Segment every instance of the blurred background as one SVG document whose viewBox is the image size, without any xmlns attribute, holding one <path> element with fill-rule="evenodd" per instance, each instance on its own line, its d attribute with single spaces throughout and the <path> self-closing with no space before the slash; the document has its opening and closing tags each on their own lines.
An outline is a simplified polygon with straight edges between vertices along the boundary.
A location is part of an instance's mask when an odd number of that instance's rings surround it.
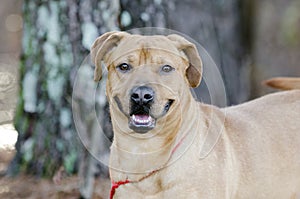
<svg viewBox="0 0 300 199">
<path fill-rule="evenodd" d="M 89 48 L 97 36 L 112 30 L 127 30 L 144 27 L 158 27 L 172 29 L 185 34 L 197 41 L 206 49 L 218 66 L 224 81 L 227 95 L 227 105 L 238 104 L 274 91 L 262 85 L 262 81 L 275 76 L 300 76 L 300 0 L 294 0 L 148 0 L 68 0 L 62 1 L 48 0 L 1 0 L 0 5 L 0 198 L 107 198 L 110 186 L 107 167 L 91 156 L 87 149 L 102 157 L 107 157 L 109 144 L 101 139 L 96 139 L 99 129 L 95 128 L 95 123 L 99 120 L 106 136 L 111 140 L 113 136 L 108 115 L 107 104 L 103 99 L 93 103 L 87 97 L 87 93 L 95 89 L 95 84 L 84 83 L 85 79 L 92 79 L 93 66 L 89 66 L 84 70 L 77 71 L 85 57 L 89 54 Z M 82 90 L 72 97 L 72 91 L 76 75 L 82 77 Z M 73 117 L 74 112 L 82 114 L 78 119 L 82 132 L 80 141 L 75 128 Z M 91 118 L 89 114 L 94 107 L 95 103 L 98 111 L 97 120 Z M 207 95 L 201 92 L 202 85 L 196 91 L 197 95 Z M 96 89 L 101 90 L 104 83 L 100 83 Z"/>
</svg>

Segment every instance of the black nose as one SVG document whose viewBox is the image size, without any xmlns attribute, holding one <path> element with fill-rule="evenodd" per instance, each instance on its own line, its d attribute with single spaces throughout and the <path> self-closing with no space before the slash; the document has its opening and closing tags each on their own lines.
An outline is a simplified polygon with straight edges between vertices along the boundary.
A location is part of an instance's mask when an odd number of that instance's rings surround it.
<svg viewBox="0 0 300 199">
<path fill-rule="evenodd" d="M 133 89 L 131 95 L 131 101 L 136 104 L 141 105 L 147 105 L 152 103 L 154 99 L 154 92 L 152 88 L 145 86 L 141 86 Z"/>
</svg>

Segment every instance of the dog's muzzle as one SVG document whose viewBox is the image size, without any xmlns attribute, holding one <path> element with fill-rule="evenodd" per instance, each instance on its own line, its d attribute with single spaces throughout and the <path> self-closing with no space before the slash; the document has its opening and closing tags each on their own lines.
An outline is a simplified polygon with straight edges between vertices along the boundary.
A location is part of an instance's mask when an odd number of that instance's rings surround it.
<svg viewBox="0 0 300 199">
<path fill-rule="evenodd" d="M 132 88 L 130 99 L 131 106 L 131 110 L 129 122 L 129 127 L 133 130 L 138 133 L 145 133 L 154 128 L 155 126 L 155 120 L 150 114 L 151 107 L 154 101 L 154 92 L 152 88 L 144 86 L 140 86 L 133 89 Z"/>
<path fill-rule="evenodd" d="M 154 102 L 155 98 L 155 94 L 154 90 L 150 87 L 144 86 L 140 86 L 132 89 L 130 97 L 130 103 L 131 107 L 129 121 L 129 127 L 136 132 L 139 133 L 143 134 L 154 128 L 156 124 L 156 118 L 152 115 L 151 114 L 151 108 Z M 161 117 L 166 114 L 169 110 L 174 100 L 168 100 L 168 101 L 165 105 L 160 116 Z"/>
</svg>

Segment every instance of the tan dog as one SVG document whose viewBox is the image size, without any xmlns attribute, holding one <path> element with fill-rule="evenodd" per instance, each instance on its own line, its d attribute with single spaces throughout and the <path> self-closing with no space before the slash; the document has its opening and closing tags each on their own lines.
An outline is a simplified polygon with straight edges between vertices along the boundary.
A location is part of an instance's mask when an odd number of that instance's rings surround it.
<svg viewBox="0 0 300 199">
<path fill-rule="evenodd" d="M 178 35 L 160 36 L 147 36 L 133 35 L 123 32 L 109 32 L 98 38 L 91 49 L 92 59 L 96 66 L 95 73 L 95 81 L 100 81 L 102 73 L 101 64 L 102 59 L 108 68 L 107 92 L 114 132 L 114 140 L 111 148 L 110 167 L 110 174 L 113 184 L 111 192 L 111 198 L 168 198 L 188 198 L 219 199 L 223 198 L 258 199 L 266 198 L 271 199 L 296 198 L 300 190 L 300 91 L 288 91 L 269 95 L 241 105 L 222 109 L 209 105 L 205 105 L 195 101 L 188 88 L 198 86 L 201 80 L 202 64 L 196 48 L 193 44 Z M 204 157 L 200 155 L 204 150 L 208 154 Z"/>
</svg>

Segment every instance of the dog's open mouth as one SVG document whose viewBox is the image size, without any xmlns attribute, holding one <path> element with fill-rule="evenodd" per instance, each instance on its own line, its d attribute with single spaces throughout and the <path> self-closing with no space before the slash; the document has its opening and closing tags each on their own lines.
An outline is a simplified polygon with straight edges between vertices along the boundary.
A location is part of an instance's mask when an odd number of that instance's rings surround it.
<svg viewBox="0 0 300 199">
<path fill-rule="evenodd" d="M 145 133 L 154 128 L 155 126 L 155 119 L 149 115 L 145 114 L 133 114 L 130 118 L 129 127 L 135 131 L 136 132 L 141 133 Z"/>
<path fill-rule="evenodd" d="M 130 115 L 129 122 L 129 127 L 133 130 L 138 133 L 146 133 L 154 128 L 156 124 L 156 118 L 150 115 L 150 107 L 146 107 L 142 105 L 140 106 L 136 106 L 132 107 L 132 111 Z M 161 115 L 165 115 L 169 110 L 174 101 L 175 100 L 169 100 L 164 107 L 163 114 Z"/>
<path fill-rule="evenodd" d="M 135 125 L 150 126 L 152 125 L 150 124 L 153 124 L 155 120 L 149 115 L 137 114 L 139 115 L 133 115 L 132 114 L 131 119 L 133 123 L 134 121 Z"/>
</svg>

